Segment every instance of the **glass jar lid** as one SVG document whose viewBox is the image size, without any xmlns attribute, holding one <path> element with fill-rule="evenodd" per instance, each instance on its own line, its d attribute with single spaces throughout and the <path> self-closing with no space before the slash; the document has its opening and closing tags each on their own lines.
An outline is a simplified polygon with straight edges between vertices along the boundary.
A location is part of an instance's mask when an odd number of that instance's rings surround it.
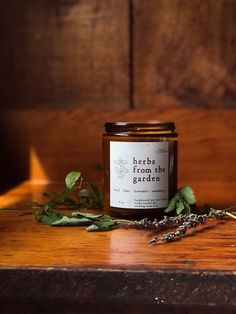
<svg viewBox="0 0 236 314">
<path fill-rule="evenodd" d="M 151 121 L 148 121 L 144 122 L 109 122 L 105 123 L 105 128 L 106 132 L 110 133 L 117 132 L 127 132 L 132 131 L 130 132 L 149 131 L 169 131 L 173 132 L 175 129 L 175 123 L 173 122 L 169 122 Z"/>
</svg>

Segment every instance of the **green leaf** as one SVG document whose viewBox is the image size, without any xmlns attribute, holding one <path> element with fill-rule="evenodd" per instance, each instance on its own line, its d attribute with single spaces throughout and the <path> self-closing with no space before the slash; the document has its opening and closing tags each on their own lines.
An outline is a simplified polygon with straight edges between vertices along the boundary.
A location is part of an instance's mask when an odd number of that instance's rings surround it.
<svg viewBox="0 0 236 314">
<path fill-rule="evenodd" d="M 86 213 L 77 212 L 73 212 L 72 215 L 72 216 L 77 217 L 81 217 L 86 218 L 92 220 L 97 220 L 102 217 L 104 216 L 104 214 L 100 214 Z"/>
<path fill-rule="evenodd" d="M 46 202 L 45 206 L 52 207 L 58 205 L 60 205 L 64 200 L 67 196 L 67 195 L 71 193 L 71 190 L 68 188 L 65 189 L 59 193 L 53 198 L 51 198 L 51 199 L 47 204 Z"/>
<path fill-rule="evenodd" d="M 185 186 L 177 192 L 173 198 L 170 201 L 168 206 L 165 210 L 166 213 L 172 212 L 172 211 L 176 210 L 176 212 L 179 216 L 180 213 L 189 213 L 191 212 L 191 208 L 190 204 L 194 204 L 196 201 L 193 191 L 189 186 Z"/>
<path fill-rule="evenodd" d="M 182 199 L 184 206 L 184 210 L 185 208 L 184 212 L 188 214 L 192 213 L 191 212 L 191 207 L 189 203 L 184 199 Z"/>
<path fill-rule="evenodd" d="M 90 192 L 88 189 L 82 189 L 79 191 L 79 195 L 83 197 L 87 197 L 90 196 L 91 193 Z"/>
<path fill-rule="evenodd" d="M 72 206 L 74 209 L 76 206 L 76 201 L 71 198 L 67 196 L 66 196 L 63 202 L 64 202 L 65 205 Z"/>
<path fill-rule="evenodd" d="M 97 221 L 86 229 L 86 230 L 90 232 L 95 231 L 107 231 L 112 230 L 112 226 L 113 227 L 118 223 L 114 220 L 100 220 L 102 221 Z"/>
<path fill-rule="evenodd" d="M 73 171 L 69 173 L 66 177 L 65 181 L 67 188 L 71 190 L 72 189 L 73 189 L 76 183 L 81 176 L 81 172 L 80 172 Z"/>
<path fill-rule="evenodd" d="M 66 186 L 64 190 L 59 193 L 49 192 L 51 193 L 44 193 L 44 196 L 48 197 L 49 201 L 46 203 L 41 205 L 40 208 L 45 212 L 52 209 L 61 208 L 61 205 L 66 206 L 70 209 L 74 210 L 79 209 L 98 209 L 102 208 L 102 201 L 101 194 L 95 183 L 87 182 L 90 188 L 86 189 L 82 189 L 82 184 L 84 180 L 82 177 L 80 172 L 76 171 L 72 171 L 67 175 L 65 180 Z M 69 196 L 75 189 L 78 189 L 78 193 L 76 194 L 77 198 L 74 199 Z M 79 180 L 79 184 L 75 183 Z"/>
<path fill-rule="evenodd" d="M 180 198 L 177 203 L 176 212 L 178 215 L 185 209 L 185 207 L 183 202 Z"/>
<path fill-rule="evenodd" d="M 36 217 L 37 221 L 42 224 L 50 225 L 63 217 L 62 215 L 56 212 L 51 210 L 47 210 L 47 212 L 43 212 L 41 213 L 37 216 Z"/>
<path fill-rule="evenodd" d="M 181 194 L 188 203 L 189 204 L 191 205 L 196 203 L 196 199 L 193 191 L 191 187 L 187 186 L 185 186 L 181 188 L 180 191 Z"/>
<path fill-rule="evenodd" d="M 175 195 L 170 201 L 168 206 L 165 210 L 166 213 L 172 212 L 176 207 L 177 203 L 176 205 L 177 201 L 177 197 Z"/>
<path fill-rule="evenodd" d="M 94 221 L 92 225 L 87 228 L 87 231 L 91 232 L 92 231 L 107 231 L 112 230 L 114 226 L 118 224 L 119 222 L 118 220 L 114 220 L 108 215 L 103 214 L 97 221 Z"/>
<path fill-rule="evenodd" d="M 52 223 L 51 222 L 51 226 L 83 226 L 91 224 L 91 220 L 90 220 L 86 218 L 80 218 L 80 219 L 72 217 L 64 216 L 62 218 Z"/>
<path fill-rule="evenodd" d="M 92 192 L 97 203 L 97 204 L 102 206 L 102 196 L 97 186 L 93 183 L 88 181 L 89 186 Z"/>
<path fill-rule="evenodd" d="M 91 225 L 85 229 L 89 232 L 100 231 L 102 230 L 99 230 L 99 226 L 95 225 L 97 224 L 93 224 Z"/>
</svg>

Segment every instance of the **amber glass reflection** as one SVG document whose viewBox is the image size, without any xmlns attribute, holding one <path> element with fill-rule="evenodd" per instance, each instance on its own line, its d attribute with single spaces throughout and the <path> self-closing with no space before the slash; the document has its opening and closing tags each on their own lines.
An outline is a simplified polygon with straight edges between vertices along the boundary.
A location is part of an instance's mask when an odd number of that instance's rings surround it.
<svg viewBox="0 0 236 314">
<path fill-rule="evenodd" d="M 103 135 L 103 202 L 104 210 L 110 214 L 117 217 L 130 218 L 153 217 L 161 218 L 164 214 L 164 208 L 140 209 L 136 209 L 112 207 L 110 205 L 110 141 L 131 142 L 169 142 L 169 176 L 168 180 L 169 188 L 169 194 L 168 196 L 169 200 L 173 197 L 177 189 L 177 134 L 174 130 L 174 123 L 166 123 L 161 127 L 162 124 L 145 123 L 139 124 L 133 123 L 122 123 L 120 128 L 116 123 L 108 123 L 106 129 L 107 132 Z"/>
</svg>

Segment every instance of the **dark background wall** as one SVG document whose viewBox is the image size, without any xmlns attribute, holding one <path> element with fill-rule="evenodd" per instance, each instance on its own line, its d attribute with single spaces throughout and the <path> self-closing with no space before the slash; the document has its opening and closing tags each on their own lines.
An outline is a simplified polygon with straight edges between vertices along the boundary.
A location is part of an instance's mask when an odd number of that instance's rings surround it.
<svg viewBox="0 0 236 314">
<path fill-rule="evenodd" d="M 0 69 L 1 81 L 0 104 L 2 108 L 61 108 L 78 107 L 102 109 L 179 106 L 214 107 L 235 107 L 236 103 L 236 0 L 81 0 L 22 0 L 10 0 L 2 2 L 0 11 L 1 57 Z"/>
<path fill-rule="evenodd" d="M 45 176 L 36 169 L 40 168 L 32 156 L 36 154 L 49 180 L 61 180 L 68 170 L 79 168 L 87 172 L 92 177 L 99 179 L 101 174 L 101 134 L 103 130 L 103 123 L 108 120 L 126 119 L 133 120 L 154 119 L 175 120 L 180 134 L 180 180 L 236 181 L 236 170 L 233 160 L 236 150 L 235 144 L 236 92 L 236 0 L 230 0 L 39 0 L 9 0 L 1 3 L 0 18 L 0 90 L 1 148 L 7 152 L 2 158 L 1 178 L 40 178 Z"/>
</svg>

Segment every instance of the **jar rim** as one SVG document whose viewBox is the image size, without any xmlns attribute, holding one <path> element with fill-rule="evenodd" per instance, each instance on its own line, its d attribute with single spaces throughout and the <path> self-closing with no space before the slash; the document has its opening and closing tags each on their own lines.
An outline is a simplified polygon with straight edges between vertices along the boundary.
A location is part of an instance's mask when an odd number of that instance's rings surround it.
<svg viewBox="0 0 236 314">
<path fill-rule="evenodd" d="M 104 124 L 106 132 L 118 132 L 123 131 L 121 132 L 130 131 L 135 131 L 150 130 L 150 129 L 158 131 L 174 131 L 175 129 L 175 124 L 174 122 L 170 122 L 150 121 L 145 121 L 141 122 L 108 122 Z"/>
</svg>

